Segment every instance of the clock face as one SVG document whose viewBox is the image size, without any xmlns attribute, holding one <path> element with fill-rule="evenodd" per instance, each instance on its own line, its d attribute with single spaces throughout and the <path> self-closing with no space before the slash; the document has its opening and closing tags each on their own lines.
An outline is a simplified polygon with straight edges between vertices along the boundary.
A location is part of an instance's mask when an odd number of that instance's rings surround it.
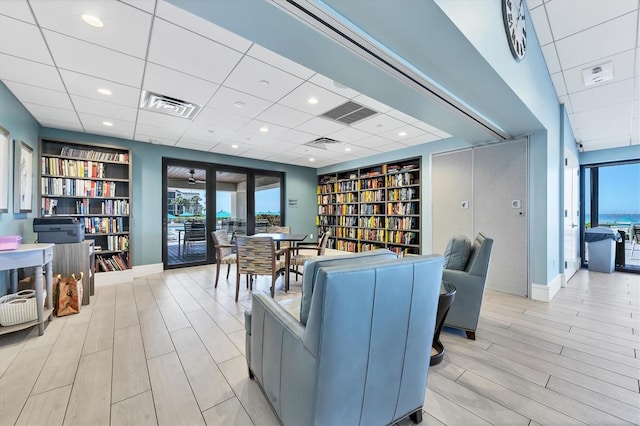
<svg viewBox="0 0 640 426">
<path fill-rule="evenodd" d="M 503 10 L 503 20 L 509 46 L 513 55 L 517 60 L 521 60 L 524 58 L 526 51 L 526 37 L 527 33 L 526 28 L 525 9 L 526 7 L 525 0 L 502 0 Z"/>
</svg>

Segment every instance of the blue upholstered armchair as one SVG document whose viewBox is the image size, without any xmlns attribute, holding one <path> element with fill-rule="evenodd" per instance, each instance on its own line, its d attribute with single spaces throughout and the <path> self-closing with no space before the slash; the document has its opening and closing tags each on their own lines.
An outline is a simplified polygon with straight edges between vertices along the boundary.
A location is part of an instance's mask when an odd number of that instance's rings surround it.
<svg viewBox="0 0 640 426">
<path fill-rule="evenodd" d="M 247 313 L 247 357 L 250 375 L 258 381 L 270 403 L 284 425 L 323 425 L 390 424 L 409 415 L 416 423 L 421 420 L 444 258 L 436 255 L 411 257 L 400 259 L 386 249 L 355 255 L 313 258 L 305 263 L 300 322 L 264 293 L 253 293 L 252 311 Z"/>
<path fill-rule="evenodd" d="M 443 274 L 443 279 L 456 287 L 456 293 L 454 301 L 445 319 L 445 326 L 457 328 L 464 330 L 468 338 L 474 340 L 489 268 L 493 239 L 487 238 L 480 232 L 472 245 L 465 236 L 454 237 L 449 243 L 445 252 L 445 268 Z"/>
</svg>

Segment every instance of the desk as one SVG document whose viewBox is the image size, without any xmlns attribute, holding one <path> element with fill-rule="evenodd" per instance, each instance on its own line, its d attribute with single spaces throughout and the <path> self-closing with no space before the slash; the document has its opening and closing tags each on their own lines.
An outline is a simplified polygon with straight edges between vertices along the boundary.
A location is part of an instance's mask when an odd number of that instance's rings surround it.
<svg viewBox="0 0 640 426">
<path fill-rule="evenodd" d="M 0 334 L 3 334 L 24 329 L 37 324 L 39 328 L 39 335 L 44 335 L 44 328 L 45 314 L 49 320 L 53 310 L 52 293 L 52 272 L 53 250 L 54 244 L 50 243 L 42 243 L 38 244 L 22 244 L 17 250 L 0 251 L 0 270 L 10 270 L 10 285 L 12 294 L 17 291 L 17 268 L 35 267 L 35 286 L 37 310 L 37 320 L 6 327 L 0 327 Z M 46 305 L 48 309 L 43 310 L 43 267 L 46 272 L 46 290 L 47 296 Z"/>
<path fill-rule="evenodd" d="M 430 366 L 437 365 L 442 361 L 445 351 L 444 347 L 440 341 L 440 334 L 444 324 L 446 316 L 455 299 L 456 288 L 452 284 L 443 281 L 441 285 L 436 318 L 436 326 L 432 344 L 432 348 L 436 353 L 430 356 Z"/>
</svg>

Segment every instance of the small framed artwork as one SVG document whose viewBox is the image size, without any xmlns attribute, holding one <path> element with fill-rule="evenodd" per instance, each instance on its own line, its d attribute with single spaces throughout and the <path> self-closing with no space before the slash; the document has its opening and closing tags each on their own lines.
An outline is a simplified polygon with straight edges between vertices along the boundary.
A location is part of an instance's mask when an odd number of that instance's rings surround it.
<svg viewBox="0 0 640 426">
<path fill-rule="evenodd" d="M 4 213 L 8 212 L 10 178 L 9 163 L 10 142 L 9 135 L 9 131 L 0 126 L 0 213 Z"/>
<path fill-rule="evenodd" d="M 33 186 L 33 150 L 29 145 L 22 141 L 14 140 L 14 213 L 30 213 L 32 210 Z"/>
</svg>

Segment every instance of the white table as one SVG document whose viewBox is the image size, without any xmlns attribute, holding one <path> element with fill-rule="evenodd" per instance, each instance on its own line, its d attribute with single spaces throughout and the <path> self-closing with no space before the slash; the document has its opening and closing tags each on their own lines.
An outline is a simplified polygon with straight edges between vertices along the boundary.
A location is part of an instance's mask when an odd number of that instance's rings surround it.
<svg viewBox="0 0 640 426">
<path fill-rule="evenodd" d="M 12 250 L 0 251 L 0 271 L 10 270 L 10 291 L 13 293 L 17 292 L 18 277 L 17 268 L 35 267 L 35 287 L 37 310 L 37 320 L 31 321 L 7 327 L 0 327 L 0 335 L 24 329 L 37 324 L 39 328 L 39 334 L 44 335 L 44 324 L 45 320 L 50 320 L 53 309 L 52 288 L 52 279 L 53 243 L 42 243 L 38 244 L 22 244 L 17 250 Z M 47 310 L 43 309 L 44 296 L 43 293 L 43 272 L 46 272 L 46 290 L 47 298 L 46 302 Z"/>
</svg>

